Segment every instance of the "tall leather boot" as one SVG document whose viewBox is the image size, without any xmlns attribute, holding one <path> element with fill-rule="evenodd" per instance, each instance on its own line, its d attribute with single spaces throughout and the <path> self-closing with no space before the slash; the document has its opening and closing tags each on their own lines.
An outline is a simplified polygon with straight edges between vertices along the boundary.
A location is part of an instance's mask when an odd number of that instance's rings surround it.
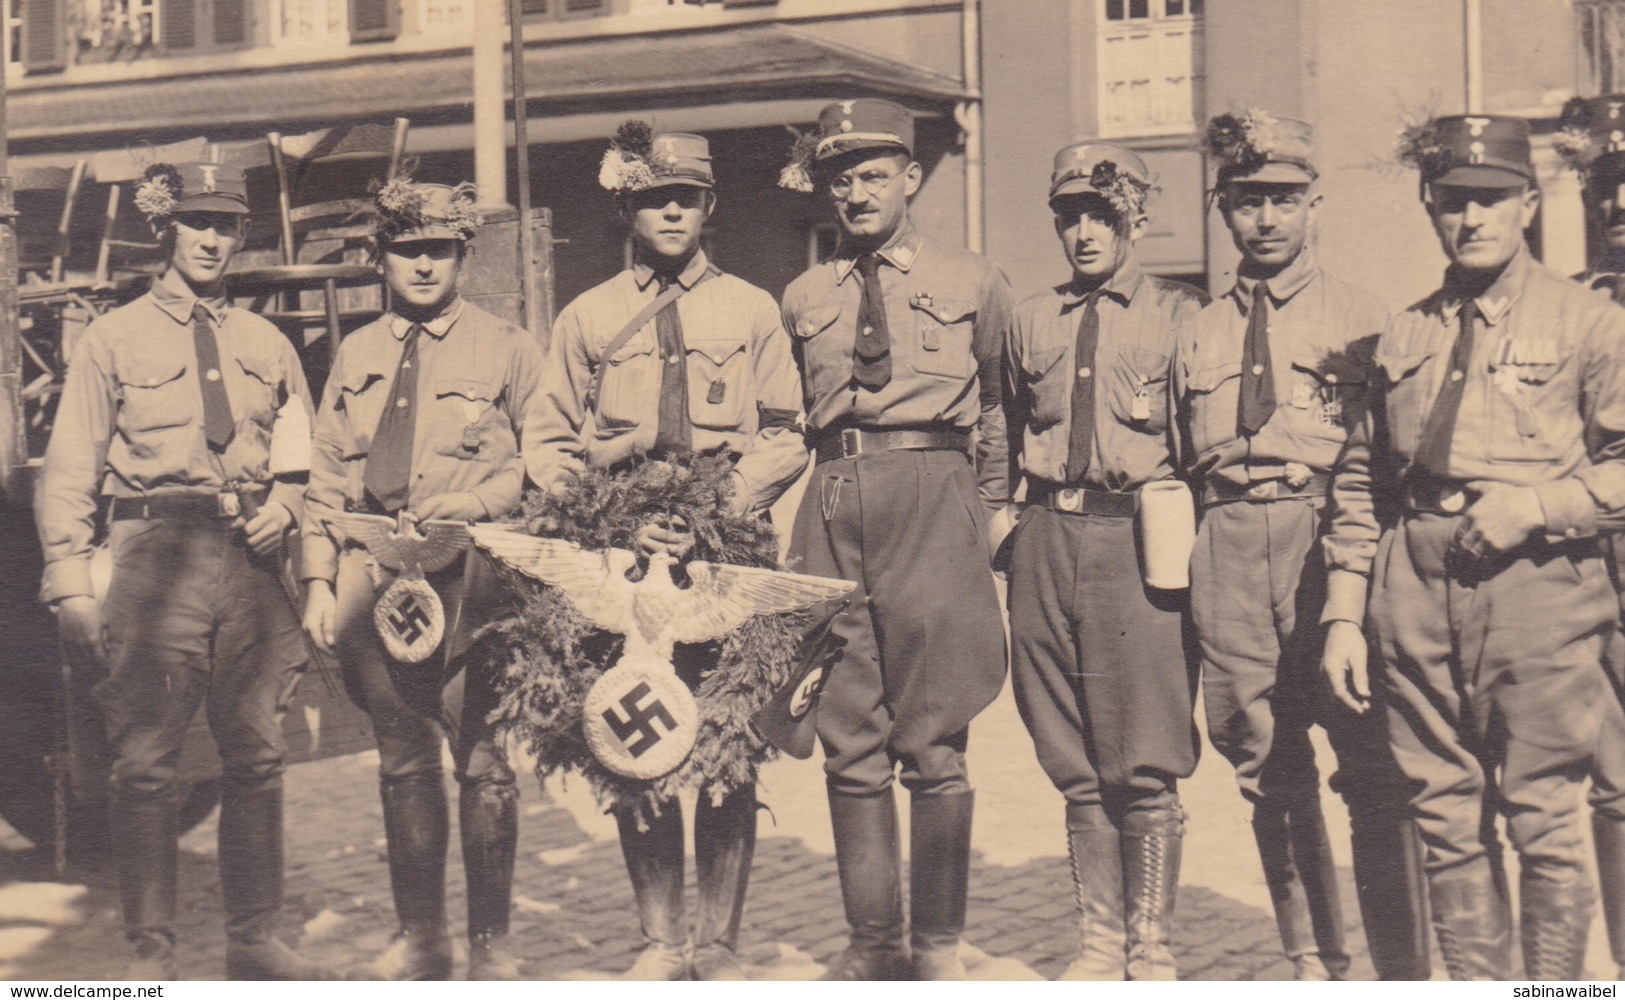
<svg viewBox="0 0 1625 1000">
<path fill-rule="evenodd" d="M 469 944 L 468 980 L 513 981 L 521 978 L 519 964 L 507 949 L 515 856 L 518 833 L 517 788 L 512 783 L 481 783 L 462 787 L 459 796 L 459 825 L 467 891 L 467 925 Z"/>
<path fill-rule="evenodd" d="M 845 916 L 850 929 L 849 946 L 832 964 L 823 978 L 827 980 L 868 981 L 894 981 L 908 978 L 910 967 L 903 939 L 903 924 L 899 827 L 892 789 L 870 796 L 849 796 L 829 786 L 828 793 Z"/>
<path fill-rule="evenodd" d="M 952 795 L 911 795 L 910 936 L 915 976 L 920 981 L 965 980 L 968 975 L 959 954 L 960 937 L 965 924 L 971 830 L 974 807 L 974 790 Z"/>
<path fill-rule="evenodd" d="M 1345 944 L 1340 902 L 1329 842 L 1317 794 L 1289 804 L 1266 803 L 1254 807 L 1253 826 L 1284 949 L 1295 970 L 1294 979 L 1301 981 L 1342 980 L 1351 964 Z"/>
<path fill-rule="evenodd" d="M 1078 905 L 1081 954 L 1058 976 L 1058 981 L 1122 981 L 1125 977 L 1124 871 L 1120 850 L 1120 832 L 1110 821 L 1104 807 L 1099 805 L 1078 805 L 1069 803 L 1066 808 L 1066 823 L 1072 876 Z"/>
<path fill-rule="evenodd" d="M 1179 879 L 1184 822 L 1178 804 L 1167 809 L 1131 811 L 1125 816 L 1121 842 L 1122 867 L 1126 886 L 1124 894 L 1127 936 L 1127 979 L 1135 981 L 1176 981 L 1177 970 L 1169 942 Z"/>
<path fill-rule="evenodd" d="M 453 962 L 450 938 L 446 926 L 445 883 L 446 854 L 449 838 L 449 809 L 442 776 L 438 775 L 413 775 L 383 782 L 381 788 L 391 883 L 400 928 L 389 947 L 370 963 L 352 972 L 354 978 L 377 980 L 444 980 L 450 977 Z"/>
<path fill-rule="evenodd" d="M 702 792 L 696 814 L 694 836 L 699 902 L 690 968 L 693 980 L 743 980 L 747 978 L 737 956 L 739 928 L 748 886 L 756 838 L 757 806 L 754 785 L 736 790 L 715 807 Z"/>
<path fill-rule="evenodd" d="M 1483 862 L 1430 876 L 1429 897 L 1441 957 L 1452 980 L 1506 980 L 1511 974 L 1511 922 L 1508 904 L 1490 863 Z"/>
<path fill-rule="evenodd" d="M 174 953 L 176 900 L 178 819 L 172 792 L 145 794 L 115 788 L 110 798 L 109 816 L 125 933 L 135 952 L 123 975 L 126 981 L 174 980 L 176 976 Z"/>
<path fill-rule="evenodd" d="M 1371 958 L 1379 979 L 1393 981 L 1426 981 L 1431 973 L 1427 910 L 1427 884 L 1422 862 L 1422 847 L 1416 825 L 1408 819 L 1391 817 L 1352 820 L 1353 865 L 1359 905 Z"/>
<path fill-rule="evenodd" d="M 616 808 L 615 813 L 624 857 L 635 896 L 646 947 L 622 979 L 645 981 L 670 981 L 686 979 L 687 965 L 684 955 L 684 851 L 681 803 L 675 798 L 662 803 L 660 815 L 645 815 L 646 829 L 639 830 L 637 805 Z"/>
<path fill-rule="evenodd" d="M 218 859 L 227 931 L 226 973 L 229 980 L 332 980 L 338 978 L 334 970 L 298 955 L 275 935 L 275 925 L 283 901 L 283 788 L 278 784 L 246 790 L 226 785 L 222 794 L 218 834 Z"/>
<path fill-rule="evenodd" d="M 1616 978 L 1625 978 L 1625 821 L 1594 811 L 1592 818 L 1598 879 L 1611 957 L 1617 968 Z"/>
<path fill-rule="evenodd" d="M 1530 979 L 1573 981 L 1581 978 L 1594 901 L 1590 886 L 1580 874 L 1571 882 L 1557 883 L 1533 877 L 1526 870 L 1520 877 L 1520 934 L 1526 974 Z"/>
</svg>

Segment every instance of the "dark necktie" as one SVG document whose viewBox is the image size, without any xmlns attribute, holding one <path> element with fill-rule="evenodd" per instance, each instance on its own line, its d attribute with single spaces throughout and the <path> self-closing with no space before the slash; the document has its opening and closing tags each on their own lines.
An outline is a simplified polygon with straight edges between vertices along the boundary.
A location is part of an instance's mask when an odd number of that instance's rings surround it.
<svg viewBox="0 0 1625 1000">
<path fill-rule="evenodd" d="M 417 402 L 418 345 L 423 326 L 413 323 L 404 337 L 402 355 L 371 444 L 364 475 L 365 488 L 379 507 L 392 514 L 408 505 Z"/>
<path fill-rule="evenodd" d="M 692 450 L 692 430 L 689 413 L 688 375 L 686 361 L 686 349 L 676 300 L 666 304 L 655 316 L 661 374 L 657 432 L 653 450 L 663 453 L 685 453 Z M 667 275 L 659 278 L 659 289 L 663 294 L 669 287 L 673 279 Z"/>
<path fill-rule="evenodd" d="M 200 303 L 196 303 L 192 312 L 194 345 L 197 361 L 197 372 L 203 401 L 205 434 L 210 447 L 216 451 L 223 451 L 232 439 L 235 426 L 220 360 L 217 341 L 207 309 Z"/>
<path fill-rule="evenodd" d="M 1414 465 L 1440 478 L 1447 478 L 1455 425 L 1474 349 L 1474 323 L 1479 311 L 1475 299 L 1469 298 L 1462 303 L 1459 320 L 1459 331 L 1451 353 L 1449 367 L 1437 397 L 1427 417 L 1413 461 Z"/>
<path fill-rule="evenodd" d="M 1268 284 L 1263 280 L 1255 282 L 1243 350 L 1240 395 L 1237 426 L 1240 435 L 1251 436 L 1257 433 L 1273 415 L 1276 406 L 1274 380 L 1268 336 Z"/>
<path fill-rule="evenodd" d="M 886 317 L 884 297 L 879 276 L 880 257 L 870 252 L 859 257 L 855 266 L 862 276 L 862 298 L 858 315 L 853 374 L 856 381 L 867 389 L 878 390 L 889 382 L 892 374 L 889 334 Z"/>
<path fill-rule="evenodd" d="M 1097 379 L 1094 369 L 1099 333 L 1098 301 L 1101 291 L 1097 288 L 1086 297 L 1077 333 L 1075 359 L 1075 377 L 1072 384 L 1068 454 L 1065 468 L 1066 482 L 1080 485 L 1091 463 L 1095 424 L 1095 387 Z"/>
</svg>

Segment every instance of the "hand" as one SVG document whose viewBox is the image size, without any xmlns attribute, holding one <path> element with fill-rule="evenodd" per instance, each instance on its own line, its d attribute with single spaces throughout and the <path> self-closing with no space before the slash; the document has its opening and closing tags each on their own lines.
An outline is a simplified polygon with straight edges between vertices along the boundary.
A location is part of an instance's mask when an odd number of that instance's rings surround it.
<svg viewBox="0 0 1625 1000">
<path fill-rule="evenodd" d="M 1358 714 L 1364 714 L 1370 707 L 1370 686 L 1368 672 L 1368 645 L 1359 624 L 1343 620 L 1329 623 L 1322 660 L 1322 669 L 1336 698 Z"/>
<path fill-rule="evenodd" d="M 440 494 L 429 498 L 413 511 L 420 521 L 435 520 L 467 521 L 471 522 L 485 519 L 488 515 L 485 507 L 476 494 L 466 491 Z"/>
<path fill-rule="evenodd" d="M 994 512 L 989 519 L 988 530 L 988 550 L 990 559 L 996 564 L 999 549 L 1015 527 L 1017 519 L 1016 510 L 1013 505 L 1007 505 Z M 998 570 L 995 565 L 995 575 L 1001 579 L 1005 579 L 1008 573 Z"/>
<path fill-rule="evenodd" d="M 665 554 L 679 561 L 693 548 L 694 538 L 686 520 L 679 516 L 658 515 L 645 525 L 636 536 L 639 547 L 645 555 Z"/>
<path fill-rule="evenodd" d="M 100 608 L 93 597 L 81 595 L 62 599 L 56 605 L 59 633 L 64 650 L 71 663 L 88 665 L 105 663 L 107 651 Z"/>
<path fill-rule="evenodd" d="M 1482 495 L 1465 513 L 1459 545 L 1471 554 L 1481 557 L 1508 551 L 1524 543 L 1533 532 L 1544 526 L 1545 518 L 1538 495 L 1532 488 L 1497 484 L 1486 488 Z"/>
<path fill-rule="evenodd" d="M 293 516 L 290 510 L 281 503 L 272 502 L 264 505 L 260 512 L 241 526 L 248 544 L 254 553 L 263 556 L 274 552 L 281 546 L 284 536 L 293 523 Z"/>
<path fill-rule="evenodd" d="M 310 580 L 307 587 L 307 596 L 302 625 L 308 637 L 322 651 L 332 655 L 336 650 L 336 597 L 332 583 L 324 580 Z"/>
</svg>

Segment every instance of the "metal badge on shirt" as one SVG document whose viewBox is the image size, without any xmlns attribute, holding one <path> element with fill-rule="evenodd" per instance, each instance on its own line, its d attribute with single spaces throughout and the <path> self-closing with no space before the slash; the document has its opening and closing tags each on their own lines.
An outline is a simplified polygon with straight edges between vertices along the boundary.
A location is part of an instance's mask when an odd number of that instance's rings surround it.
<svg viewBox="0 0 1625 1000">
<path fill-rule="evenodd" d="M 1491 376 L 1493 385 L 1515 405 L 1517 433 L 1524 437 L 1535 437 L 1538 433 L 1531 395 L 1532 387 L 1542 385 L 1550 380 L 1561 360 L 1558 342 L 1551 338 L 1504 338 L 1497 348 Z"/>
</svg>

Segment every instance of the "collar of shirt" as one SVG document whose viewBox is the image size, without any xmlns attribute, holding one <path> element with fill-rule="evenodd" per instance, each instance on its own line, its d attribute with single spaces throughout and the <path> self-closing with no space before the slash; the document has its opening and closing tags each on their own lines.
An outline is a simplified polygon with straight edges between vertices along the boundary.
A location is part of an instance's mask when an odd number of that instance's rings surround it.
<svg viewBox="0 0 1625 1000">
<path fill-rule="evenodd" d="M 1238 272 L 1236 284 L 1230 293 L 1244 316 L 1250 307 L 1254 288 L 1259 280 L 1267 281 L 1267 293 L 1276 306 L 1283 305 L 1306 287 L 1319 273 L 1318 264 L 1311 250 L 1306 247 L 1277 274 L 1271 277 L 1261 278 Z"/>
<path fill-rule="evenodd" d="M 710 266 L 708 259 L 703 249 L 698 249 L 683 270 L 677 276 L 676 281 L 685 289 L 691 289 Z M 635 281 L 640 292 L 645 289 L 658 277 L 653 268 L 641 260 L 637 260 L 632 269 Z"/>
<path fill-rule="evenodd" d="M 1115 271 L 1101 287 L 1103 294 L 1117 300 L 1124 308 L 1128 306 L 1143 282 L 1144 273 L 1131 254 L 1126 261 Z M 1092 291 L 1081 288 L 1074 282 L 1060 288 L 1062 313 L 1066 313 L 1082 303 Z"/>
<path fill-rule="evenodd" d="M 917 259 L 923 239 L 921 235 L 909 220 L 905 220 L 903 224 L 887 243 L 876 252 L 882 259 L 906 274 Z M 834 262 L 837 284 L 842 283 L 855 268 L 858 255 L 848 247 L 839 251 Z"/>
<path fill-rule="evenodd" d="M 1493 282 L 1476 297 L 1479 313 L 1488 327 L 1496 326 L 1508 313 L 1521 294 L 1530 268 L 1530 254 L 1526 246 L 1522 245 Z M 1437 304 L 1439 315 L 1447 322 L 1453 322 L 1460 311 L 1466 297 L 1458 289 L 1461 275 L 1452 267 L 1447 271 Z"/>
<path fill-rule="evenodd" d="M 170 268 L 152 282 L 150 293 L 155 303 L 178 323 L 190 324 L 195 304 L 203 305 L 214 325 L 218 326 L 223 322 L 227 303 L 224 295 L 199 298 L 174 268 Z"/>
<path fill-rule="evenodd" d="M 457 294 L 438 316 L 420 324 L 426 332 L 436 339 L 443 339 L 463 313 L 464 300 Z M 392 312 L 389 316 L 389 326 L 391 334 L 399 341 L 403 341 L 415 322 Z"/>
<path fill-rule="evenodd" d="M 1599 289 L 1611 292 L 1617 283 L 1625 276 L 1625 272 L 1608 271 L 1604 270 L 1588 272 L 1585 278 L 1585 282 L 1588 288 Z"/>
</svg>

